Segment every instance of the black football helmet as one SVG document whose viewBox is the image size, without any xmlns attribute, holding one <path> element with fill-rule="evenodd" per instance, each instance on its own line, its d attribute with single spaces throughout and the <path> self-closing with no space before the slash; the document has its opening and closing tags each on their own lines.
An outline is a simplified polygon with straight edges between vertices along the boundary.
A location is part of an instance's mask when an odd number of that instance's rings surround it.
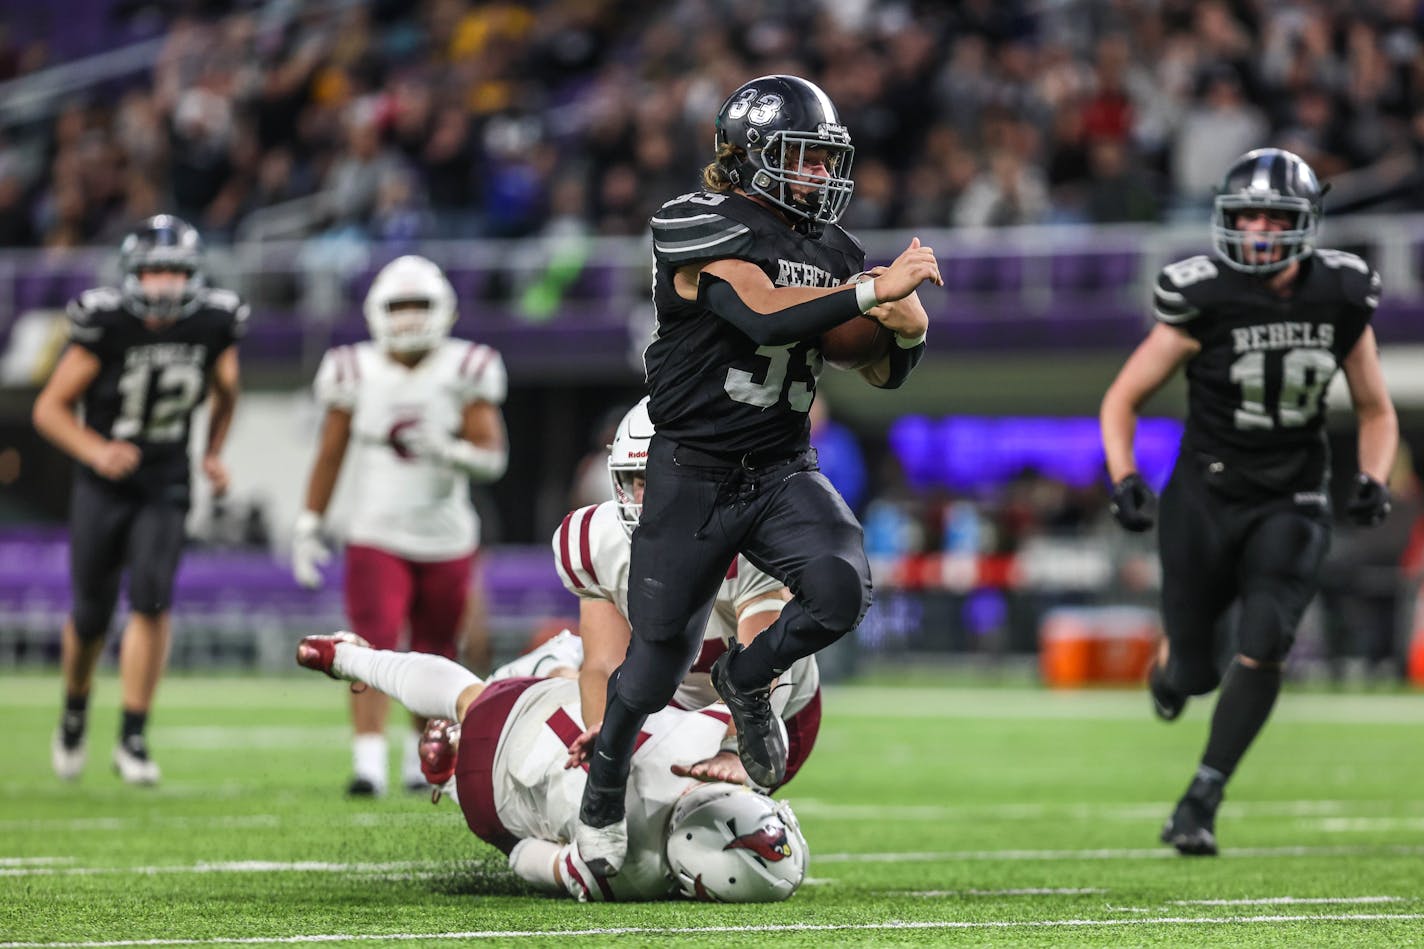
<svg viewBox="0 0 1424 949">
<path fill-rule="evenodd" d="M 724 143 L 737 147 L 737 155 L 719 159 L 730 181 L 737 187 L 760 196 L 783 209 L 814 233 L 840 218 L 848 204 L 854 187 L 849 175 L 854 153 L 849 134 L 830 99 L 818 86 L 802 78 L 788 75 L 769 75 L 742 84 L 725 102 L 717 114 L 715 143 L 719 154 Z M 826 175 L 808 175 L 797 172 L 808 149 L 826 149 Z M 793 193 L 792 184 L 815 186 L 805 197 Z"/>
<path fill-rule="evenodd" d="M 1321 200 L 1328 187 L 1322 187 L 1312 169 L 1297 155 L 1278 148 L 1261 148 L 1249 152 L 1237 160 L 1227 172 L 1215 199 L 1212 229 L 1213 245 L 1218 258 L 1237 271 L 1260 274 L 1275 272 L 1312 253 L 1322 211 Z M 1237 213 L 1250 209 L 1264 209 L 1295 214 L 1295 223 L 1290 229 L 1276 232 L 1245 231 L 1236 227 Z M 1284 251 L 1279 260 L 1249 264 L 1244 251 L 1248 245 L 1259 255 L 1278 247 Z"/>
<path fill-rule="evenodd" d="M 134 314 L 162 319 L 175 319 L 191 315 L 199 306 L 199 292 L 206 282 L 202 268 L 204 252 L 202 241 L 196 229 L 178 217 L 161 214 L 146 219 L 132 232 L 125 237 L 120 248 L 120 263 L 122 274 L 121 291 L 126 305 Z M 141 285 L 140 274 L 149 271 L 180 271 L 188 274 L 184 289 L 177 297 L 149 297 Z"/>
</svg>

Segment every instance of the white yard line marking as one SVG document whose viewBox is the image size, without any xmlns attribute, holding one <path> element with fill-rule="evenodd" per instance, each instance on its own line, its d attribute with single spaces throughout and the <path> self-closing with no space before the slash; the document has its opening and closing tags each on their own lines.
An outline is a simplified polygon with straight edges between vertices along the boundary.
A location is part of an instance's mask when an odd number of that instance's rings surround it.
<svg viewBox="0 0 1424 949">
<path fill-rule="evenodd" d="M 842 804 L 814 799 L 795 799 L 797 816 L 826 820 L 1015 820 L 1058 817 L 1130 822 L 1161 819 L 1170 808 L 1170 802 L 1071 802 L 1055 804 L 949 805 L 874 805 Z M 1287 800 L 1231 803 L 1232 816 L 1244 818 L 1277 818 L 1327 817 L 1314 825 L 1327 832 L 1387 830 L 1424 830 L 1424 817 L 1374 817 L 1360 814 L 1360 810 L 1389 807 L 1424 808 L 1424 800 L 1405 802 L 1365 800 Z M 92 832 L 101 831 L 151 830 L 156 827 L 201 828 L 208 826 L 230 828 L 277 828 L 303 818 L 288 814 L 217 815 L 213 816 L 166 816 L 157 814 L 138 817 L 38 818 L 0 820 L 0 831 Z M 328 822 L 334 824 L 346 822 L 359 827 L 387 827 L 397 824 L 423 824 L 458 820 L 458 814 L 452 809 L 431 808 L 406 812 L 359 812 L 329 815 Z"/>
<path fill-rule="evenodd" d="M 1319 829 L 1329 833 L 1417 830 L 1424 829 L 1424 818 L 1414 817 L 1408 818 L 1386 817 L 1339 817 L 1325 819 L 1318 822 Z"/>
<path fill-rule="evenodd" d="M 813 860 L 820 863 L 856 862 L 860 861 L 881 863 L 983 861 L 993 860 L 1014 861 L 1164 859 L 1179 859 L 1178 854 L 1169 847 L 1143 848 L 1061 850 L 1001 850 L 871 853 L 835 853 L 814 855 Z M 1231 848 L 1222 852 L 1227 857 L 1311 857 L 1369 855 L 1412 856 L 1424 854 L 1424 846 L 1376 845 L 1316 847 L 1304 846 L 1278 847 Z"/>
<path fill-rule="evenodd" d="M 0 820 L 0 831 L 72 831 L 86 833 L 97 831 L 147 831 L 159 827 L 167 827 L 196 829 L 210 827 L 237 828 L 276 828 L 285 824 L 300 823 L 306 819 L 299 815 L 256 814 L 250 815 L 183 816 L 152 815 L 140 817 L 45 818 Z M 359 827 L 383 827 L 450 822 L 459 823 L 459 814 L 454 809 L 431 809 L 412 812 L 362 812 L 332 815 L 325 821 L 329 824 L 349 823 Z"/>
<path fill-rule="evenodd" d="M 404 861 L 377 863 L 338 863 L 315 861 L 280 862 L 276 861 L 231 861 L 180 865 L 118 866 L 85 866 L 0 868 L 0 877 L 41 876 L 74 876 L 120 874 L 154 875 L 167 874 L 269 873 L 273 872 L 365 874 L 413 873 L 457 870 L 460 864 L 449 861 Z"/>
<path fill-rule="evenodd" d="M 1424 919 L 1424 913 L 1412 914 L 1339 914 L 1237 917 L 1163 917 L 1124 919 L 1063 919 L 1015 921 L 891 921 L 876 923 L 682 927 L 617 927 L 574 930 L 473 931 L 426 933 L 358 934 L 316 934 L 281 937 L 222 937 L 202 939 L 147 939 L 71 942 L 0 942 L 0 949 L 113 949 L 144 946 L 294 944 L 348 941 L 374 942 L 567 937 L 578 936 L 656 935 L 675 936 L 777 932 L 838 932 L 904 930 L 956 930 L 1038 928 L 1083 928 L 1161 925 L 1223 925 L 1337 922 L 1414 921 Z"/>
<path fill-rule="evenodd" d="M 1220 899 L 1176 900 L 1168 901 L 1168 905 L 1229 906 L 1274 905 L 1318 905 L 1341 904 L 1371 904 L 1413 902 L 1418 901 L 1412 898 L 1380 895 L 1373 896 L 1306 898 L 1289 896 L 1242 899 Z"/>
<path fill-rule="evenodd" d="M 40 866 L 75 862 L 76 858 L 55 856 L 54 857 L 37 856 L 33 857 L 10 857 L 0 858 L 0 867 L 11 867 Z"/>
<path fill-rule="evenodd" d="M 1048 888 L 1036 887 L 1032 888 L 943 890 L 902 891 L 896 890 L 888 890 L 882 892 L 899 896 L 932 897 L 983 896 L 991 897 L 1006 896 L 1071 895 L 1097 895 L 1106 894 L 1108 890 L 1101 888 Z"/>
<path fill-rule="evenodd" d="M 1060 817 L 1131 821 L 1162 818 L 1170 812 L 1171 802 L 1080 802 L 983 805 L 936 805 L 846 804 L 815 799 L 799 799 L 794 800 L 797 816 L 836 820 L 886 819 L 891 820 L 1006 819 Z M 1231 815 L 1239 817 L 1287 817 L 1340 816 L 1349 809 L 1400 806 L 1396 801 L 1288 800 L 1282 801 L 1232 802 Z M 1408 806 L 1424 807 L 1422 802 L 1407 802 Z"/>
<path fill-rule="evenodd" d="M 1066 720 L 1151 721 L 1144 692 L 1138 690 L 1057 692 L 1017 688 L 995 689 L 973 688 L 898 688 L 827 685 L 827 705 L 850 719 Z M 1364 695 L 1286 694 L 1273 711 L 1273 720 L 1332 725 L 1424 725 L 1424 706 L 1410 695 Z M 1189 714 L 1206 715 L 1205 709 L 1190 708 Z"/>
<path fill-rule="evenodd" d="M 342 863 L 318 861 L 237 861 L 141 866 L 56 866 L 50 865 L 73 860 L 67 857 L 32 857 L 40 865 L 0 866 L 0 877 L 105 875 L 112 874 L 158 875 L 163 874 L 201 874 L 271 872 L 369 874 L 411 876 L 458 872 L 462 864 L 457 861 L 407 861 L 360 863 Z M 1166 847 L 1148 849 L 1008 850 L 880 853 L 839 853 L 815 855 L 814 860 L 819 863 L 867 862 L 880 863 L 927 862 L 1161 859 L 1177 859 L 1176 852 Z M 1368 846 L 1245 848 L 1227 850 L 1228 857 L 1311 857 L 1352 855 L 1413 856 L 1424 854 L 1424 846 Z"/>
</svg>

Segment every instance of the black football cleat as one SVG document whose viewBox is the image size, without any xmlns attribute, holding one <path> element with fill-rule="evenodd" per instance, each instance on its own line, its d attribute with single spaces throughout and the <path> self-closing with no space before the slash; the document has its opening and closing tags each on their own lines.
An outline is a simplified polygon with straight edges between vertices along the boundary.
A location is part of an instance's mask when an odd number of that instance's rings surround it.
<svg viewBox="0 0 1424 949">
<path fill-rule="evenodd" d="M 775 788 L 785 782 L 788 756 L 784 733 L 770 704 L 770 685 L 754 690 L 739 689 L 730 681 L 729 670 L 731 661 L 744 647 L 734 642 L 714 663 L 711 672 L 713 686 L 731 713 L 737 732 L 739 756 L 750 780 L 762 788 Z"/>
<path fill-rule="evenodd" d="M 628 845 L 628 835 L 625 808 L 626 789 L 622 788 L 601 788 L 586 783 L 574 836 L 574 842 L 581 858 L 596 876 L 609 877 L 617 875 L 626 860 Z"/>
<path fill-rule="evenodd" d="M 1164 669 L 1154 660 L 1148 674 L 1148 687 L 1154 714 L 1163 721 L 1168 722 L 1176 720 L 1184 709 L 1188 697 L 1170 686 L 1166 681 Z"/>
<path fill-rule="evenodd" d="M 1222 790 L 1220 785 L 1197 779 L 1179 801 L 1170 819 L 1165 823 L 1160 836 L 1161 841 L 1174 847 L 1181 854 L 1187 856 L 1217 856 L 1218 847 L 1214 832 L 1214 820 L 1222 798 Z"/>
<path fill-rule="evenodd" d="M 352 779 L 347 788 L 347 796 L 355 798 L 372 798 L 381 796 L 383 792 L 374 782 L 362 777 L 357 777 Z"/>
</svg>

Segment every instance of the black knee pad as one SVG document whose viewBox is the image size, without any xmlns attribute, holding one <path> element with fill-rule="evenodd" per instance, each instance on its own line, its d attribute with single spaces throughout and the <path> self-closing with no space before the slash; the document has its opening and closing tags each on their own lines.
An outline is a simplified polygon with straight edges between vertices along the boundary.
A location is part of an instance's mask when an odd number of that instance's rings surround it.
<svg viewBox="0 0 1424 949">
<path fill-rule="evenodd" d="M 172 602 L 173 577 L 162 572 L 139 567 L 132 570 L 128 588 L 130 607 L 135 612 L 150 615 L 158 615 L 168 611 Z"/>
<path fill-rule="evenodd" d="M 117 592 L 107 595 L 76 595 L 72 607 L 72 618 L 77 637 L 83 643 L 101 641 L 106 638 L 111 622 L 117 598 Z"/>
<path fill-rule="evenodd" d="M 1239 654 L 1265 665 L 1277 665 L 1284 661 L 1293 645 L 1299 616 L 1278 597 L 1263 592 L 1247 595 L 1243 600 L 1239 629 Z"/>
<path fill-rule="evenodd" d="M 1167 683 L 1179 691 L 1188 695 L 1200 695 L 1208 693 L 1217 688 L 1221 679 L 1221 673 L 1217 668 L 1213 657 L 1209 655 L 1195 656 L 1179 656 L 1173 652 L 1169 658 L 1166 669 Z"/>
<path fill-rule="evenodd" d="M 862 559 L 858 564 L 839 555 L 826 555 L 810 560 L 801 573 L 797 598 L 808 615 L 827 630 L 839 636 L 857 627 L 871 603 L 871 585 L 867 566 Z"/>
</svg>

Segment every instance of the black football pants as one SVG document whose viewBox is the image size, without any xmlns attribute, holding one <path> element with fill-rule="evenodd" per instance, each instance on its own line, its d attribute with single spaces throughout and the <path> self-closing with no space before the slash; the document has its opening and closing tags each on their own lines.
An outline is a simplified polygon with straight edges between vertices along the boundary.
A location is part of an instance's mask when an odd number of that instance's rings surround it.
<svg viewBox="0 0 1424 949">
<path fill-rule="evenodd" d="M 152 615 L 165 613 L 171 605 L 173 585 L 185 537 L 186 505 L 100 482 L 96 477 L 81 474 L 75 478 L 70 509 L 70 560 L 73 604 L 72 615 L 78 637 L 86 643 L 106 636 L 117 600 L 121 576 L 126 566 L 129 574 L 129 603 L 134 612 Z"/>
<path fill-rule="evenodd" d="M 1198 695 L 1215 689 L 1220 680 L 1216 634 L 1220 620 L 1235 601 L 1240 603 L 1237 653 L 1264 664 L 1281 663 L 1292 645 L 1300 619 L 1318 588 L 1318 575 L 1330 541 L 1329 509 L 1319 494 L 1228 496 L 1208 483 L 1203 467 L 1208 463 L 1185 446 L 1161 498 L 1159 544 L 1162 572 L 1162 615 L 1171 650 L 1166 672 L 1168 683 L 1183 693 Z"/>
<path fill-rule="evenodd" d="M 654 436 L 651 443 L 642 516 L 633 537 L 628 602 L 632 638 L 629 651 L 609 688 L 631 709 L 648 714 L 664 708 L 697 656 L 714 599 L 732 561 L 739 552 L 762 571 L 786 584 L 796 598 L 768 632 L 780 670 L 838 639 L 858 625 L 870 603 L 872 591 L 861 526 L 817 466 L 814 449 L 758 466 L 743 467 Z"/>
</svg>

